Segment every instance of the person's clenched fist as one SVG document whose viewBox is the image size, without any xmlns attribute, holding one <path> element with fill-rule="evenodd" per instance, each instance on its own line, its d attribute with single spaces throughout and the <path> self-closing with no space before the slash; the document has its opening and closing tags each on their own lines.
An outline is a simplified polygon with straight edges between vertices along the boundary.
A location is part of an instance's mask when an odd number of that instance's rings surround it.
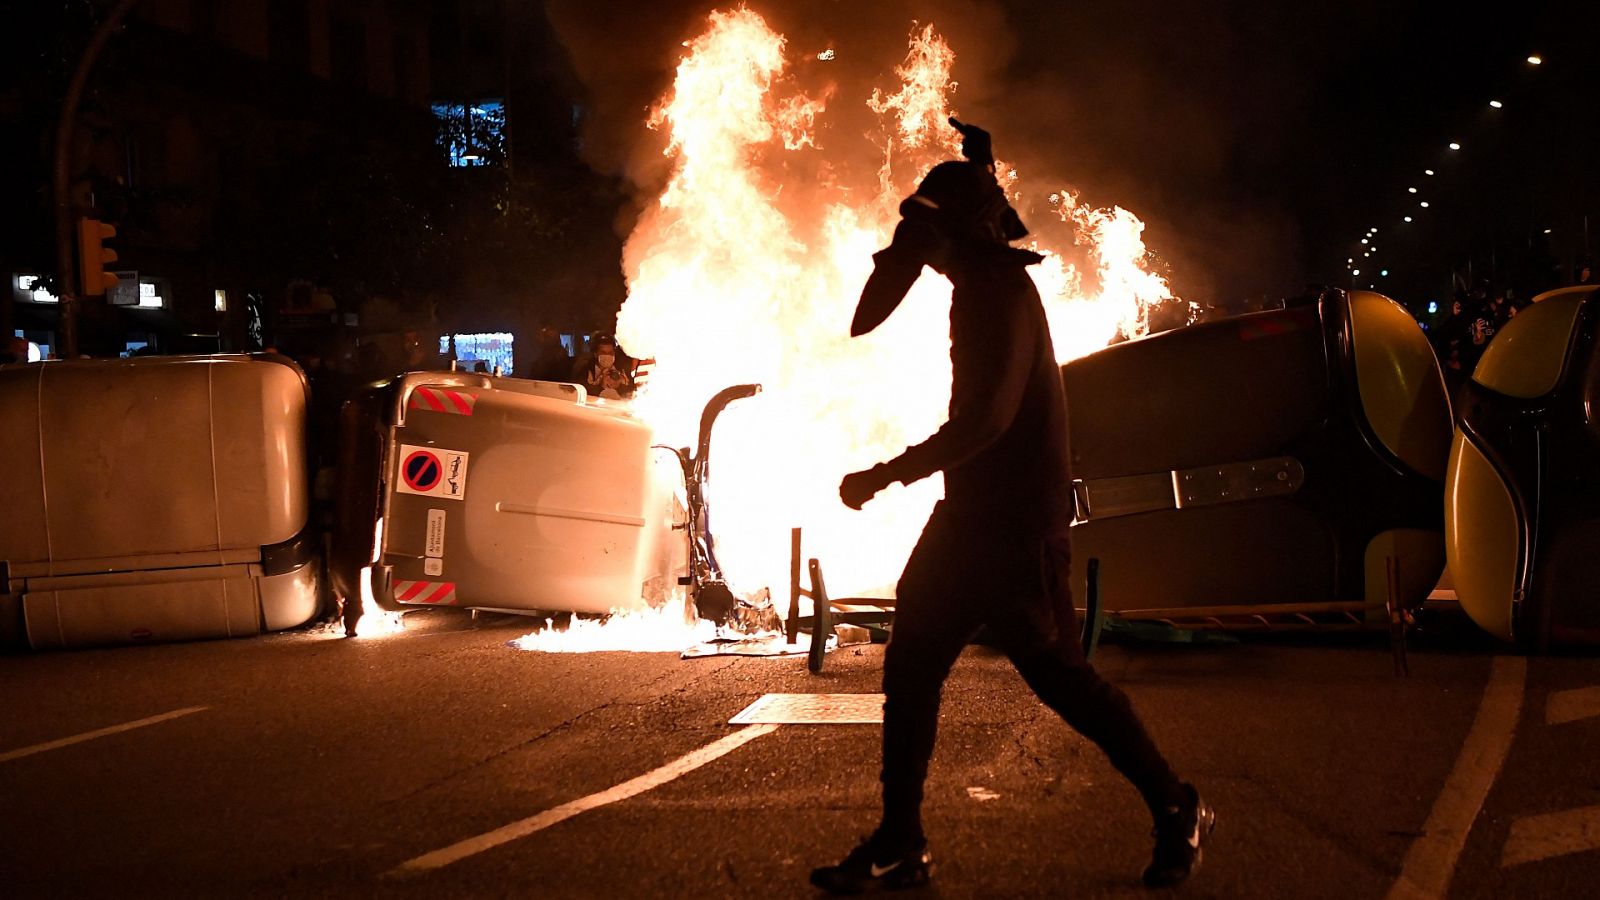
<svg viewBox="0 0 1600 900">
<path fill-rule="evenodd" d="M 891 480 L 885 475 L 883 466 L 879 465 L 870 469 L 848 474 L 842 480 L 840 486 L 840 497 L 846 506 L 858 510 L 889 484 Z"/>
</svg>

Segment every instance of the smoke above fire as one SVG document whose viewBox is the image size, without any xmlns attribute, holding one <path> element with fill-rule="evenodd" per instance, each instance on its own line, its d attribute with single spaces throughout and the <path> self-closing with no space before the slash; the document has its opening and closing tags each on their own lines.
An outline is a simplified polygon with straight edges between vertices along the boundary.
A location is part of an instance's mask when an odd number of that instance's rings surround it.
<svg viewBox="0 0 1600 900">
<path fill-rule="evenodd" d="M 689 446 L 706 399 L 730 384 L 760 383 L 764 393 L 728 408 L 714 434 L 710 508 L 717 553 L 731 586 L 747 594 L 765 588 L 782 597 L 789 566 L 789 528 L 804 527 L 807 555 L 822 558 L 834 595 L 886 596 L 943 485 L 937 478 L 887 492 L 861 512 L 846 510 L 836 496 L 841 475 L 892 457 L 934 431 L 944 420 L 949 396 L 948 283 L 928 272 L 885 326 L 860 340 L 848 338 L 848 322 L 876 252 L 892 234 L 898 202 L 936 162 L 959 155 L 959 137 L 946 120 L 959 111 L 958 51 L 932 23 L 909 23 L 900 52 L 867 81 L 834 78 L 835 47 L 794 47 L 756 11 L 740 8 L 712 12 L 682 48 L 672 83 L 640 122 L 653 133 L 666 169 L 661 189 L 645 205 L 625 244 L 623 266 L 629 293 L 617 319 L 617 336 L 631 354 L 657 360 L 635 407 L 664 444 Z M 1030 244 L 1047 258 L 1035 271 L 1061 361 L 1145 332 L 1151 308 L 1175 300 L 1142 243 L 1143 224 L 1126 209 L 1094 209 L 1061 185 L 1033 185 L 1005 161 L 1004 135 L 996 135 L 999 179 L 1034 231 Z"/>
</svg>

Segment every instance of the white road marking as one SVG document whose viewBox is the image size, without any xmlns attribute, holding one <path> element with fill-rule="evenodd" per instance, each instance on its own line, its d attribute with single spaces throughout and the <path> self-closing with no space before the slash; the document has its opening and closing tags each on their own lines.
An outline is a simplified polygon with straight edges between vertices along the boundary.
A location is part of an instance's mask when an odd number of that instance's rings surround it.
<svg viewBox="0 0 1600 900">
<path fill-rule="evenodd" d="M 1458 859 L 1474 822 L 1510 748 L 1521 709 L 1527 669 L 1526 658 L 1514 656 L 1495 657 L 1479 709 L 1455 763 L 1423 827 L 1423 835 L 1414 841 L 1405 857 L 1399 877 L 1386 895 L 1389 900 L 1419 900 L 1445 897 Z"/>
<path fill-rule="evenodd" d="M 1548 725 L 1560 724 L 1600 716 L 1600 687 L 1587 687 L 1575 689 L 1553 692 L 1547 698 L 1545 720 Z"/>
<path fill-rule="evenodd" d="M 1514 820 L 1502 852 L 1500 866 L 1504 868 L 1566 855 L 1600 849 L 1600 806 L 1589 806 L 1559 812 L 1522 817 Z"/>
<path fill-rule="evenodd" d="M 729 720 L 730 724 L 879 724 L 883 721 L 884 695 L 880 693 L 866 694 L 848 694 L 809 693 L 805 694 L 765 694 Z"/>
<path fill-rule="evenodd" d="M 208 709 L 205 705 L 180 709 L 154 716 L 130 722 L 1 753 L 0 758 L 1 763 L 95 739 L 167 721 Z"/>
<path fill-rule="evenodd" d="M 635 796 L 671 781 L 727 754 L 749 742 L 780 727 L 776 723 L 751 726 L 729 734 L 714 742 L 647 773 L 603 791 L 576 800 L 412 859 L 389 871 L 387 875 L 413 874 L 441 868 L 465 858 L 535 833 L 586 811 Z"/>
</svg>

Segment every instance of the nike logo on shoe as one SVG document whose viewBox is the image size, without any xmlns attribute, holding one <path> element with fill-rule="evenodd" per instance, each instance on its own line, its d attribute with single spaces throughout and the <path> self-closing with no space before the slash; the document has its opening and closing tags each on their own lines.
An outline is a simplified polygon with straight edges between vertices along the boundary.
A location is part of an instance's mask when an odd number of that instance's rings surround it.
<svg viewBox="0 0 1600 900">
<path fill-rule="evenodd" d="M 886 866 L 880 866 L 875 863 L 871 864 L 870 869 L 871 878 L 879 878 L 895 870 L 902 864 L 903 860 L 898 860 Z"/>
</svg>

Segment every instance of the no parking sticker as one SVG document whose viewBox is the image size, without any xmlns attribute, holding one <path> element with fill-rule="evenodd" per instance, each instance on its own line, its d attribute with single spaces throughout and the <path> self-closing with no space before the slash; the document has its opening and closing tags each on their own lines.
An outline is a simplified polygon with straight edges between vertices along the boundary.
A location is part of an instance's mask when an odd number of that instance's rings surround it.
<svg viewBox="0 0 1600 900">
<path fill-rule="evenodd" d="M 469 453 L 441 448 L 401 445 L 400 463 L 396 488 L 398 492 L 459 500 L 464 499 Z"/>
</svg>

